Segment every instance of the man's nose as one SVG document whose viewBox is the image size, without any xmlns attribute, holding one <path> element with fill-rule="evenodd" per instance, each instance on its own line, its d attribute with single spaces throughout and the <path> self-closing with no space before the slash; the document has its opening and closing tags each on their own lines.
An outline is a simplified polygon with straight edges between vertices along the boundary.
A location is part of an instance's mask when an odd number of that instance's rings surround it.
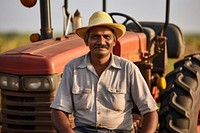
<svg viewBox="0 0 200 133">
<path fill-rule="evenodd" d="M 99 42 L 102 44 L 105 44 L 106 42 L 106 38 L 105 40 L 104 36 L 100 36 L 99 38 Z"/>
</svg>

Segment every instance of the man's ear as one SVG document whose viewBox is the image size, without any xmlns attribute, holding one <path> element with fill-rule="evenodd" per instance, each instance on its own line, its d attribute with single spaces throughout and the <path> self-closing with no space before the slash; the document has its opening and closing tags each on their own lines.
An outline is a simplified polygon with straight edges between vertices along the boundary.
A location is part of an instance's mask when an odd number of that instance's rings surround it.
<svg viewBox="0 0 200 133">
<path fill-rule="evenodd" d="M 84 43 L 85 41 L 86 46 L 88 46 L 88 39 L 87 34 L 84 38 Z"/>
<path fill-rule="evenodd" d="M 90 32 L 87 32 L 84 37 L 84 41 L 86 45 L 87 47 L 88 45 L 89 33 Z"/>
<path fill-rule="evenodd" d="M 114 42 L 113 46 L 116 46 L 117 41 L 117 37 L 115 35 L 114 39 L 113 43 Z"/>
</svg>

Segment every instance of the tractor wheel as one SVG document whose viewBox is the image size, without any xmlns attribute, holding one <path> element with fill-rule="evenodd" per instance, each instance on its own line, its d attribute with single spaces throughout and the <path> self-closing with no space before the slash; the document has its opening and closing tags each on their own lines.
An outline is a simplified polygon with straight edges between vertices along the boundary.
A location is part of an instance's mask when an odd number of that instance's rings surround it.
<svg viewBox="0 0 200 133">
<path fill-rule="evenodd" d="M 174 70 L 171 72 L 166 76 L 167 86 L 166 90 L 160 93 L 160 102 L 161 102 L 159 114 L 159 122 L 160 124 L 159 129 L 159 133 L 196 133 L 197 131 L 199 111 L 200 99 L 200 52 L 199 54 L 195 54 L 187 56 L 183 59 L 179 61 L 174 64 Z"/>
</svg>

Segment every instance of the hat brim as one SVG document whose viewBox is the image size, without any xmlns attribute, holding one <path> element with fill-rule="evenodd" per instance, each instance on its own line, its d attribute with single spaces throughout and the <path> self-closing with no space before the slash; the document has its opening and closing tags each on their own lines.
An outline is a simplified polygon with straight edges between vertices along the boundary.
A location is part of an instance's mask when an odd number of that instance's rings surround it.
<svg viewBox="0 0 200 133">
<path fill-rule="evenodd" d="M 126 29 L 124 25 L 115 23 L 109 23 L 111 24 L 107 23 L 105 24 L 100 24 L 89 26 L 83 27 L 76 29 L 76 34 L 80 37 L 84 39 L 85 36 L 88 30 L 89 29 L 93 27 L 102 26 L 104 26 L 110 28 L 114 30 L 115 34 L 117 37 L 118 38 L 122 37 L 125 33 Z"/>
</svg>

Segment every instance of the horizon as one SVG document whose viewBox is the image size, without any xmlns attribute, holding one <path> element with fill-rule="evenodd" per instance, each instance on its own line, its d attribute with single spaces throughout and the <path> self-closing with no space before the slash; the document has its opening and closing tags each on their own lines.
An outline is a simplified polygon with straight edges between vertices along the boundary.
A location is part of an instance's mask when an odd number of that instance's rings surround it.
<svg viewBox="0 0 200 133">
<path fill-rule="evenodd" d="M 27 8 L 22 5 L 19 0 L 15 1 L 1 0 L 0 9 L 0 32 L 22 32 L 35 33 L 40 32 L 40 21 L 39 0 L 33 8 Z M 123 4 L 127 6 L 125 8 L 121 8 L 120 0 L 111 0 L 107 2 L 107 12 L 118 12 L 126 14 L 130 16 L 139 21 L 159 21 L 164 22 L 165 18 L 165 1 L 155 0 L 152 2 L 148 1 L 140 0 L 140 2 L 134 3 L 130 0 L 123 0 Z M 193 0 L 192 2 L 187 0 L 177 0 L 170 2 L 170 15 L 169 22 L 174 24 L 178 26 L 182 30 L 183 34 L 200 34 L 200 25 L 199 27 L 200 21 L 200 0 Z M 54 34 L 60 34 L 63 29 L 63 21 L 62 6 L 65 1 L 57 1 L 53 0 L 51 3 L 51 12 L 52 26 Z M 83 25 L 87 25 L 87 21 L 92 13 L 99 10 L 102 10 L 102 1 L 96 1 L 90 9 L 87 9 L 87 7 L 81 7 L 83 6 L 77 3 L 79 2 L 75 0 L 69 3 L 69 12 L 73 15 L 77 8 L 80 12 L 82 17 Z M 78 0 L 80 1 L 85 3 L 85 5 L 91 5 L 91 0 Z M 115 4 L 112 2 L 115 1 Z"/>
</svg>

